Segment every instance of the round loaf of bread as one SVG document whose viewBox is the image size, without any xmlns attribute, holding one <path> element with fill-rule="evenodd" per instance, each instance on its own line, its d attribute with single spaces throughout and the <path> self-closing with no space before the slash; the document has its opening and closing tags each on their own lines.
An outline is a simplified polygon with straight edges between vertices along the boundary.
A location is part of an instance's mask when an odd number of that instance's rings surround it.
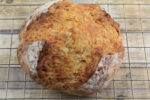
<svg viewBox="0 0 150 100">
<path fill-rule="evenodd" d="M 77 95 L 81 96 L 88 95 L 102 89 L 104 87 L 111 81 L 114 75 L 119 68 L 123 58 L 124 53 L 124 49 L 121 38 L 119 25 L 102 9 L 97 5 L 86 5 L 76 4 L 72 2 L 68 1 L 55 0 L 49 2 L 38 8 L 26 19 L 25 23 L 21 27 L 19 36 L 20 42 L 17 54 L 19 63 L 23 67 L 25 71 L 32 79 L 46 88 L 51 89 L 58 89 L 66 93 Z"/>
</svg>

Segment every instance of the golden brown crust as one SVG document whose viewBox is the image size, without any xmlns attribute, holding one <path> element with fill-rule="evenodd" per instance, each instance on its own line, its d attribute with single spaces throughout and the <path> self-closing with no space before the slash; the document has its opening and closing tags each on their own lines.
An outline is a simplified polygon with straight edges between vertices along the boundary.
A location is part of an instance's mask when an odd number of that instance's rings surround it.
<svg viewBox="0 0 150 100">
<path fill-rule="evenodd" d="M 19 51 L 18 57 L 19 63 L 22 49 L 25 43 L 37 41 L 45 41 L 45 45 L 40 53 L 38 61 L 37 71 L 36 75 L 31 76 L 34 80 L 41 84 L 48 89 L 57 88 L 69 93 L 74 91 L 79 88 L 88 81 L 90 77 L 94 74 L 98 64 L 100 60 L 103 56 L 116 54 L 116 53 L 125 51 L 124 49 L 120 35 L 120 29 L 118 24 L 111 18 L 109 14 L 108 14 L 97 5 L 78 5 L 71 2 L 65 1 L 61 1 L 49 7 L 48 12 L 43 13 L 30 23 L 28 27 L 26 27 L 26 31 L 24 31 L 25 25 L 27 22 L 21 27 L 20 32 L 20 40 L 22 45 L 19 46 L 18 53 Z M 20 63 L 27 73 L 29 74 L 28 67 L 25 63 Z M 119 62 L 118 67 L 121 62 Z"/>
<path fill-rule="evenodd" d="M 124 55 L 124 51 L 122 51 L 122 52 L 111 55 L 109 55 L 102 57 L 98 65 L 98 66 L 95 71 L 93 75 L 91 75 L 93 76 L 89 78 L 88 82 L 87 82 L 83 85 L 77 89 L 73 91 L 65 91 L 66 93 L 80 96 L 84 96 L 89 95 L 100 90 L 108 85 L 109 83 L 113 78 L 113 77 L 117 71 L 120 67 L 120 65 Z"/>
</svg>

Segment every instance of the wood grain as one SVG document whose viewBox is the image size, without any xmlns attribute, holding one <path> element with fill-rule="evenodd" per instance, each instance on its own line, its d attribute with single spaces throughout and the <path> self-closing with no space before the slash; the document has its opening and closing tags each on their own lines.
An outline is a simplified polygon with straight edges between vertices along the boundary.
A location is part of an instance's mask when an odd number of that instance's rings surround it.
<svg viewBox="0 0 150 100">
<path fill-rule="evenodd" d="M 142 19 L 142 30 L 150 30 L 150 19 Z"/>
<path fill-rule="evenodd" d="M 150 4 L 150 1 L 148 0 L 140 0 L 140 4 Z"/>
<path fill-rule="evenodd" d="M 17 53 L 17 49 L 12 49 L 11 51 L 10 64 L 18 64 Z"/>
<path fill-rule="evenodd" d="M 149 82 L 147 81 L 133 81 L 132 84 L 133 84 L 133 88 L 140 89 L 148 89 L 149 87 Z"/>
<path fill-rule="evenodd" d="M 143 35 L 144 39 L 145 47 L 150 47 L 150 33 L 144 33 Z"/>
<path fill-rule="evenodd" d="M 150 98 L 150 94 L 149 96 L 150 93 L 150 90 L 148 89 L 140 89 L 142 90 L 138 89 L 137 90 L 133 90 L 133 94 L 135 98 Z"/>
<path fill-rule="evenodd" d="M 116 74 L 114 79 L 117 80 L 131 80 L 131 73 L 129 68 L 128 67 L 126 68 L 122 68 L 116 73 L 118 74 Z"/>
<path fill-rule="evenodd" d="M 139 19 L 127 19 L 125 20 L 126 26 L 126 30 L 131 30 L 131 31 L 135 30 L 140 31 L 141 29 L 141 20 Z"/>
<path fill-rule="evenodd" d="M 116 0 L 70 0 L 78 3 L 92 4 L 90 3 L 95 4 L 100 3 L 104 3 L 107 4 L 105 3 L 116 4 L 145 4 L 149 3 L 150 5 L 150 1 L 148 0 L 118 0 L 120 1 Z M 50 0 L 3 0 L 0 2 L 4 5 L 16 5 L 23 4 L 21 5 L 26 4 L 42 4 L 47 2 L 50 1 Z M 52 1 L 54 0 L 51 0 Z"/>
<path fill-rule="evenodd" d="M 0 64 L 9 64 L 10 51 L 9 49 L 0 49 Z"/>
<path fill-rule="evenodd" d="M 13 25 L 13 29 L 15 30 L 19 30 L 21 26 L 24 22 L 24 20 L 14 20 Z"/>
<path fill-rule="evenodd" d="M 129 56 L 128 52 L 129 52 L 127 48 L 125 48 L 125 50 L 124 57 L 122 62 L 125 63 L 129 63 Z"/>
<path fill-rule="evenodd" d="M 0 89 L 0 97 L 1 99 L 5 99 L 6 97 L 6 93 L 7 93 L 6 89 Z"/>
<path fill-rule="evenodd" d="M 128 46 L 131 47 L 144 47 L 143 38 L 143 37 L 142 33 L 128 33 L 127 36 L 128 42 Z"/>
<path fill-rule="evenodd" d="M 140 17 L 139 14 L 139 5 L 125 5 L 124 7 L 125 17 L 128 18 L 139 18 Z M 133 14 L 133 12 L 134 12 L 134 13 Z"/>
<path fill-rule="evenodd" d="M 146 53 L 146 60 L 149 64 L 150 62 L 150 48 L 147 48 L 145 49 Z"/>
<path fill-rule="evenodd" d="M 139 4 L 140 1 L 143 1 L 141 0 L 123 0 L 125 4 Z"/>
<path fill-rule="evenodd" d="M 12 18 L 14 14 L 14 12 L 15 6 L 8 6 L 10 7 L 6 6 L 0 6 L 0 18 Z"/>
<path fill-rule="evenodd" d="M 59 91 L 53 90 L 54 91 L 47 90 L 43 90 L 43 98 L 56 98 L 56 99 L 61 97 L 61 93 Z"/>
<path fill-rule="evenodd" d="M 8 79 L 8 68 L 0 68 L 0 81 L 7 81 Z"/>
<path fill-rule="evenodd" d="M 131 81 L 115 81 L 114 86 L 115 84 L 115 89 L 130 89 L 131 87 Z"/>
<path fill-rule="evenodd" d="M 132 93 L 132 89 L 117 89 L 115 90 L 116 98 L 131 98 L 133 97 Z M 132 100 L 134 99 L 130 99 Z M 127 99 L 127 100 L 128 100 L 129 99 Z"/>
<path fill-rule="evenodd" d="M 5 89 L 7 86 L 7 82 L 0 82 L 0 89 Z"/>
<path fill-rule="evenodd" d="M 98 98 L 102 98 L 101 99 L 108 97 L 106 98 L 114 98 L 114 90 L 112 89 L 102 89 L 104 90 L 97 93 Z"/>
<path fill-rule="evenodd" d="M 114 17 L 123 18 L 124 16 L 124 6 L 122 5 L 109 5 L 109 11 L 111 16 Z"/>
<path fill-rule="evenodd" d="M 30 6 L 15 6 L 14 10 L 15 8 L 15 13 L 13 17 L 14 18 L 26 18 L 30 13 Z M 7 7 L 7 6 L 6 5 L 6 7 Z"/>
<path fill-rule="evenodd" d="M 8 88 L 11 89 L 24 89 L 25 85 L 25 82 L 8 82 Z"/>
<path fill-rule="evenodd" d="M 150 6 L 148 5 L 140 5 L 140 12 L 139 10 L 141 18 L 150 18 L 150 14 L 147 13 L 150 13 Z"/>
<path fill-rule="evenodd" d="M 29 0 L 1 0 L 1 4 L 3 5 L 7 5 L 6 4 L 8 5 L 17 4 L 28 4 L 29 2 Z"/>
<path fill-rule="evenodd" d="M 14 34 L 13 33 L 12 38 L 11 48 L 17 48 L 19 44 L 19 34 Z"/>
<path fill-rule="evenodd" d="M 148 78 L 147 69 L 145 68 L 139 68 L 141 69 L 137 68 L 131 68 L 131 73 L 133 81 L 134 80 L 148 80 Z M 139 71 L 140 69 L 140 73 Z"/>
<path fill-rule="evenodd" d="M 12 30 L 13 28 L 13 22 L 12 24 L 13 20 L 12 19 L 10 20 L 0 20 L 0 30 Z"/>
<path fill-rule="evenodd" d="M 20 90 L 16 89 L 17 90 L 11 89 L 13 90 L 9 89 L 7 92 L 7 98 L 22 98 L 24 95 L 24 90 L 22 89 L 18 89 Z"/>
<path fill-rule="evenodd" d="M 25 92 L 25 98 L 42 98 L 42 90 L 40 88 L 39 90 L 35 89 L 26 89 Z"/>
<path fill-rule="evenodd" d="M 26 82 L 26 89 L 42 89 L 42 86 L 38 84 L 35 82 L 31 82 L 33 81 L 29 82 Z"/>
<path fill-rule="evenodd" d="M 150 12 L 149 7 L 150 6 L 144 5 L 140 5 L 142 6 L 136 5 L 111 5 L 107 6 L 103 5 L 105 6 L 102 5 L 103 8 L 106 9 L 107 12 L 107 7 L 109 7 L 109 11 L 113 18 L 114 17 L 119 17 L 123 18 L 121 17 L 131 18 L 129 17 L 134 18 L 132 17 L 136 18 L 140 17 L 140 15 L 145 18 L 150 17 L 149 14 L 146 14 Z M 40 5 L 36 6 L 37 5 L 31 6 L 28 5 L 24 6 L 18 5 L 16 6 L 1 6 L 0 9 L 0 18 L 10 18 L 14 17 L 15 18 L 26 18 L 27 16 L 30 12 L 30 9 L 32 13 L 33 8 L 32 10 L 32 8 L 38 7 Z M 30 2 L 30 4 L 34 3 L 35 2 L 37 3 L 37 1 L 34 1 L 34 2 Z M 85 0 L 81 1 L 81 0 L 78 2 L 86 2 L 88 1 L 83 1 Z M 42 0 L 43 1 L 39 0 L 42 2 L 46 2 Z M 106 1 L 108 0 L 104 0 Z M 94 2 L 93 0 L 92 2 Z M 38 3 L 40 3 L 39 1 Z"/>
<path fill-rule="evenodd" d="M 144 48 L 129 48 L 129 52 L 130 62 L 134 62 L 132 63 L 137 62 L 137 63 L 140 62 L 138 63 L 146 62 L 145 57 L 145 53 Z"/>
<path fill-rule="evenodd" d="M 11 42 L 11 35 L 8 35 L 0 34 L 0 48 L 10 48 Z"/>
<path fill-rule="evenodd" d="M 20 82 L 21 81 L 25 81 L 25 75 L 24 71 L 20 68 L 10 68 L 9 71 L 9 79 L 7 80 L 12 81 L 16 81 Z"/>
</svg>

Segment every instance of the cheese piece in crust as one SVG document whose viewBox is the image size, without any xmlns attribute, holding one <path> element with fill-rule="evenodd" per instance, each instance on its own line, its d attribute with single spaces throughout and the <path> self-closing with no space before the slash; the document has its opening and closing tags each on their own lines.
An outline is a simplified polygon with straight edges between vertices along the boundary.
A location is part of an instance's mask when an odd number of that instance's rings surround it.
<svg viewBox="0 0 150 100">
<path fill-rule="evenodd" d="M 119 68 L 124 54 L 124 49 L 121 38 L 119 25 L 103 10 L 97 5 L 82 5 L 76 4 L 66 0 L 62 1 L 57 1 L 50 2 L 37 9 L 30 15 L 22 26 L 20 30 L 20 45 L 18 51 L 18 59 L 20 64 L 31 77 L 34 80 L 45 87 L 49 89 L 59 89 L 64 92 L 75 95 L 83 96 L 84 95 L 88 95 L 97 91 L 103 88 L 113 77 L 116 72 Z M 30 59 L 36 64 L 33 66 L 34 70 L 29 70 L 33 63 L 29 63 L 30 61 L 24 61 L 26 56 L 31 56 L 31 58 L 36 56 L 36 60 Z M 36 42 L 38 44 L 35 48 L 39 49 L 33 55 L 29 53 L 30 50 Z"/>
</svg>

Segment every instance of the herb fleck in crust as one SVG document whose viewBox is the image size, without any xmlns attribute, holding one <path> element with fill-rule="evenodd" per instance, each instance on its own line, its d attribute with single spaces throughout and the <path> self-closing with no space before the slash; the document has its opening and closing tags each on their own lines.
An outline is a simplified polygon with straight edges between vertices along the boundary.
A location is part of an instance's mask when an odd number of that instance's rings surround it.
<svg viewBox="0 0 150 100">
<path fill-rule="evenodd" d="M 33 13 L 25 22 L 21 27 L 19 36 L 20 40 L 20 45 L 18 51 L 18 60 L 21 65 L 30 76 L 34 80 L 45 87 L 49 89 L 59 89 L 67 93 L 78 95 L 87 95 L 98 90 L 102 88 L 104 84 L 98 86 L 98 88 L 89 90 L 90 92 L 87 93 L 86 90 L 82 89 L 87 82 L 93 77 L 98 70 L 103 71 L 105 67 L 104 66 L 98 69 L 97 70 L 99 62 L 101 62 L 102 58 L 109 55 L 112 55 L 111 61 L 106 61 L 109 59 L 105 59 L 105 65 L 108 65 L 106 71 L 112 70 L 111 73 L 106 74 L 105 78 L 98 78 L 100 79 L 95 78 L 95 81 L 100 80 L 97 84 L 104 83 L 111 79 L 116 71 L 119 67 L 121 63 L 123 57 L 124 49 L 121 38 L 119 24 L 114 21 L 108 14 L 97 5 L 81 5 L 77 4 L 64 0 L 65 1 L 60 1 L 56 3 L 55 2 L 51 3 L 45 7 L 43 13 L 42 11 L 38 12 L 40 8 L 36 9 Z M 44 44 L 39 54 L 36 68 L 36 72 L 33 76 L 28 68 L 29 66 L 21 61 L 21 56 L 24 57 L 23 52 L 27 52 L 27 49 L 23 49 L 26 44 L 31 43 L 37 41 L 44 41 Z M 119 60 L 115 64 L 113 63 L 114 59 Z M 117 55 L 117 59 L 112 56 Z M 114 66 L 109 65 L 113 64 Z"/>
</svg>

